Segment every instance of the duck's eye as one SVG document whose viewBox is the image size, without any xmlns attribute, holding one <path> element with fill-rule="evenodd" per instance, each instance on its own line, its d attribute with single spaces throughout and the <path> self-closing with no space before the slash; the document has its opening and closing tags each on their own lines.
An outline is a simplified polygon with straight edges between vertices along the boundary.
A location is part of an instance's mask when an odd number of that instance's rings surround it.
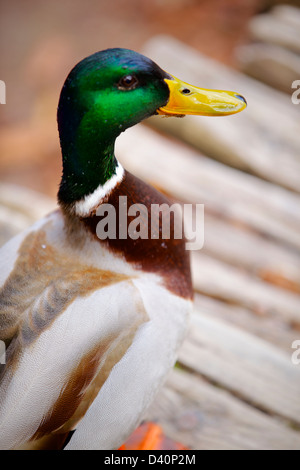
<svg viewBox="0 0 300 470">
<path fill-rule="evenodd" d="M 118 84 L 118 88 L 122 90 L 130 90 L 134 89 L 137 85 L 138 84 L 138 80 L 135 75 L 127 75 L 123 77 L 122 78 Z"/>
</svg>

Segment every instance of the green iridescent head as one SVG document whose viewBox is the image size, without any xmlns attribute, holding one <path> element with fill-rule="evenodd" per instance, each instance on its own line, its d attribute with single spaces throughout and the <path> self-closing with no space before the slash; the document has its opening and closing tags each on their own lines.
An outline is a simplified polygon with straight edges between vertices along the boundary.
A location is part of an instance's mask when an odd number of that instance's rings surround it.
<svg viewBox="0 0 300 470">
<path fill-rule="evenodd" d="M 63 160 L 63 175 L 58 196 L 60 203 L 72 203 L 93 192 L 98 186 L 103 184 L 115 174 L 118 163 L 114 155 L 115 140 L 121 132 L 154 114 L 161 114 L 172 116 L 191 114 L 211 116 L 232 114 L 242 111 L 246 106 L 246 101 L 242 96 L 234 92 L 201 89 L 190 85 L 165 72 L 151 60 L 144 56 L 131 50 L 116 48 L 98 52 L 85 59 L 75 66 L 68 76 L 62 89 L 58 110 L 58 123 Z"/>
<path fill-rule="evenodd" d="M 169 97 L 169 88 L 164 79 L 170 77 L 151 60 L 133 51 L 125 49 L 109 49 L 97 53 L 85 59 L 75 66 L 68 76 L 62 89 L 58 109 L 58 123 L 63 159 L 63 177 L 58 197 L 65 202 L 72 202 L 81 198 L 103 184 L 114 174 L 117 163 L 114 157 L 114 141 L 121 132 L 155 113 L 157 109 L 166 104 Z"/>
</svg>

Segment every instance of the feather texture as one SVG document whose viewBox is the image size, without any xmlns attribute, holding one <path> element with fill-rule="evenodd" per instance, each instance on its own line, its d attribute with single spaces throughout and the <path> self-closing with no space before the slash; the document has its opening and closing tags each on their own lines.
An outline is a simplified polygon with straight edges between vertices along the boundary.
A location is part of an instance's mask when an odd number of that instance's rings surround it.
<svg viewBox="0 0 300 470">
<path fill-rule="evenodd" d="M 0 449 L 24 448 L 56 440 L 60 444 L 70 430 L 77 429 L 66 448 L 117 448 L 136 426 L 162 379 L 175 360 L 175 355 L 184 333 L 190 302 L 173 294 L 164 287 L 160 276 L 138 270 L 111 252 L 95 239 L 82 224 L 81 230 L 85 233 L 80 250 L 72 245 L 62 212 L 57 211 L 2 248 L 0 255 L 9 253 L 14 262 L 6 272 L 0 290 L 0 338 L 7 343 L 7 362 L 2 373 L 0 385 Z"/>
</svg>

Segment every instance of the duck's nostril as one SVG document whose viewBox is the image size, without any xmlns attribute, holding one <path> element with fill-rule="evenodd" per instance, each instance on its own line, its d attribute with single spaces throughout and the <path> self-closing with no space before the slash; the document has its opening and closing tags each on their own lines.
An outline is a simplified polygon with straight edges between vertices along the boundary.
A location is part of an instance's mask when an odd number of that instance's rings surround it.
<svg viewBox="0 0 300 470">
<path fill-rule="evenodd" d="M 245 98 L 241 95 L 237 95 L 239 94 L 235 95 L 236 97 L 237 98 L 244 102 L 246 105 L 247 103 L 247 102 Z"/>
</svg>

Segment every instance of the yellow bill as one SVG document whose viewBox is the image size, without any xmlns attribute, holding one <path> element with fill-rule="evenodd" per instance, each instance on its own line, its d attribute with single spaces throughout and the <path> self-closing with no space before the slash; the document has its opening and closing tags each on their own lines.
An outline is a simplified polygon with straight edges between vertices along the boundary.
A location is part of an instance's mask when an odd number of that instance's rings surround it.
<svg viewBox="0 0 300 470">
<path fill-rule="evenodd" d="M 216 116 L 223 116 L 237 113 L 245 109 L 247 105 L 247 103 L 244 97 L 232 91 L 210 90 L 194 87 L 176 78 L 171 75 L 172 79 L 165 79 L 170 91 L 170 95 L 168 103 L 163 107 L 159 108 L 157 111 L 158 114 L 170 116 L 179 115 L 193 115 Z"/>
</svg>

